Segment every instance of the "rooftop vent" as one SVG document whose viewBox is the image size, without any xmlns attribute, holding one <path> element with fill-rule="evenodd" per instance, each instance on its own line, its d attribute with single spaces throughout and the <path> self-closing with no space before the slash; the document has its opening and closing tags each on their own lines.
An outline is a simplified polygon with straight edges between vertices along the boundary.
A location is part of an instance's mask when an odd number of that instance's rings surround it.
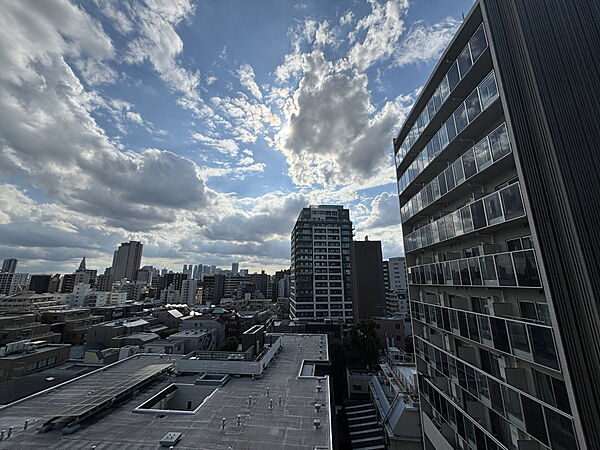
<svg viewBox="0 0 600 450">
<path fill-rule="evenodd" d="M 181 432 L 167 432 L 159 442 L 160 445 L 166 447 L 170 447 L 174 446 L 181 440 L 182 434 Z"/>
</svg>

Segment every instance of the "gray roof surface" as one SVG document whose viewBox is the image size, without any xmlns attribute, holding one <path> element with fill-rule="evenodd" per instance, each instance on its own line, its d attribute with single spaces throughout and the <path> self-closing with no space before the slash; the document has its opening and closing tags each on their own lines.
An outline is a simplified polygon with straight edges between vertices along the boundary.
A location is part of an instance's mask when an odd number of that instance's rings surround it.
<svg viewBox="0 0 600 450">
<path fill-rule="evenodd" d="M 172 363 L 174 359 L 152 355 L 135 356 L 67 384 L 52 392 L 28 398 L 0 410 L 0 430 L 14 426 L 12 437 L 0 443 L 0 448 L 90 449 L 93 445 L 98 449 L 160 449 L 159 441 L 168 432 L 181 432 L 183 437 L 174 449 L 296 449 L 331 448 L 329 390 L 328 380 L 321 382 L 322 390 L 317 393 L 317 378 L 297 378 L 303 359 L 318 360 L 319 335 L 283 335 L 284 346 L 259 379 L 232 377 L 226 385 L 217 389 L 194 414 L 181 415 L 169 414 L 164 415 L 131 413 L 134 409 L 171 383 L 192 383 L 195 377 L 174 377 L 154 384 L 120 406 L 106 410 L 81 423 L 81 429 L 70 435 L 62 435 L 59 429 L 40 434 L 35 429 L 69 405 L 84 401 L 91 391 L 109 388 L 115 381 L 125 379 L 149 366 Z M 316 402 L 325 404 L 318 413 L 313 406 Z M 313 420 L 319 418 L 322 426 L 315 430 Z M 28 430 L 22 430 L 26 418 L 29 422 Z M 242 416 L 240 427 L 236 423 L 238 413 Z M 273 398 L 273 409 L 269 409 L 269 398 Z M 226 428 L 222 430 L 222 418 L 226 418 Z M 282 395 L 282 405 L 278 404 L 278 395 Z M 247 403 L 251 394 L 252 404 Z"/>
</svg>

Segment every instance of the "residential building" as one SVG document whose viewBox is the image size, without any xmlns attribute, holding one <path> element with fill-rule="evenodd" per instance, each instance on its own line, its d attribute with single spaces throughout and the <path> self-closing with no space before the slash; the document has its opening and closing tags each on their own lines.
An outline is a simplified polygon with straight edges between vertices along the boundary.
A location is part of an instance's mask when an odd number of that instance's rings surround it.
<svg viewBox="0 0 600 450">
<path fill-rule="evenodd" d="M 279 297 L 279 281 L 283 279 L 286 275 L 288 279 L 288 287 L 287 298 L 289 298 L 289 286 L 290 272 L 289 268 L 284 270 L 280 270 L 275 272 L 275 273 L 272 277 L 272 285 L 271 300 L 276 301 Z"/>
<path fill-rule="evenodd" d="M 16 272 L 16 268 L 18 261 L 19 260 L 12 258 L 8 258 L 10 259 L 4 259 L 3 261 L 1 273 L 12 273 Z"/>
<path fill-rule="evenodd" d="M 62 304 L 56 297 L 56 294 L 45 293 L 43 294 L 39 294 L 28 292 L 22 292 L 11 296 L 4 296 L 0 297 L 0 311 L 11 312 L 16 312 L 39 311 L 56 308 Z"/>
<path fill-rule="evenodd" d="M 16 294 L 22 291 L 26 291 L 29 285 L 30 281 L 30 275 L 25 273 L 4 272 L 0 274 L 0 296 L 11 296 Z"/>
<path fill-rule="evenodd" d="M 225 275 L 215 274 L 213 275 L 204 275 L 202 285 L 203 288 L 202 293 L 202 303 L 208 305 L 218 305 L 220 301 L 224 294 L 225 288 Z"/>
<path fill-rule="evenodd" d="M 27 290 L 33 292 L 41 294 L 41 293 L 45 293 L 49 292 L 49 286 L 51 279 L 51 275 L 31 275 L 30 280 L 29 286 Z"/>
<path fill-rule="evenodd" d="M 24 340 L 41 341 L 48 343 L 61 343 L 61 337 L 60 333 L 53 332 L 50 326 L 39 321 L 35 314 L 31 313 L 24 313 L 20 314 L 9 314 L 0 316 L 0 348 L 10 343 Z"/>
<path fill-rule="evenodd" d="M 132 282 L 136 279 L 137 272 L 140 268 L 143 248 L 143 243 L 136 241 L 121 243 L 121 244 L 114 254 L 111 274 L 112 274 L 114 281 L 126 278 Z"/>
<path fill-rule="evenodd" d="M 0 382 L 5 382 L 12 378 L 21 377 L 55 366 L 65 363 L 68 359 L 70 354 L 71 345 L 67 344 L 53 344 L 37 343 L 26 341 L 19 341 L 0 348 Z"/>
<path fill-rule="evenodd" d="M 111 273 L 111 268 L 106 268 L 103 274 L 97 275 L 95 285 L 96 290 L 101 291 L 108 291 L 112 290 L 113 280 Z M 139 270 L 138 273 L 139 275 Z"/>
<path fill-rule="evenodd" d="M 234 262 L 233 264 L 232 262 L 231 273 L 234 274 L 234 275 L 238 273 L 239 269 L 239 264 L 238 262 Z"/>
<path fill-rule="evenodd" d="M 76 282 L 76 274 L 74 273 L 72 274 L 64 274 L 61 279 L 60 286 L 60 292 L 63 293 L 72 293 L 74 289 Z"/>
<path fill-rule="evenodd" d="M 350 246 L 350 255 L 352 279 L 352 305 L 354 320 L 356 322 L 379 316 L 384 316 L 386 308 L 381 241 L 360 241 L 354 240 Z"/>
<path fill-rule="evenodd" d="M 48 286 L 47 292 L 50 293 L 55 293 L 59 292 L 60 288 L 60 274 L 54 274 L 56 275 L 52 275 L 49 281 Z"/>
<path fill-rule="evenodd" d="M 594 82 L 600 78 L 597 61 L 600 13 L 595 2 L 478 0 L 456 33 L 421 92 L 394 143 L 408 279 L 425 448 L 552 449 L 600 449 L 600 337 L 600 282 L 600 254 L 596 232 L 600 202 L 600 172 L 597 167 L 599 101 Z"/>
<path fill-rule="evenodd" d="M 291 235 L 291 263 L 290 314 L 293 319 L 312 321 L 338 320 L 344 322 L 352 322 L 351 274 L 350 261 L 350 245 L 352 241 L 353 231 L 348 209 L 341 206 L 320 205 L 303 208 L 297 220 Z"/>
<path fill-rule="evenodd" d="M 81 345 L 85 343 L 88 330 L 93 326 L 102 322 L 103 318 L 99 316 L 92 315 L 91 310 L 87 308 L 82 308 L 78 309 L 64 309 L 46 310 L 41 313 L 41 321 L 51 327 L 52 331 L 60 334 L 61 338 L 60 342 L 75 345 Z"/>
</svg>

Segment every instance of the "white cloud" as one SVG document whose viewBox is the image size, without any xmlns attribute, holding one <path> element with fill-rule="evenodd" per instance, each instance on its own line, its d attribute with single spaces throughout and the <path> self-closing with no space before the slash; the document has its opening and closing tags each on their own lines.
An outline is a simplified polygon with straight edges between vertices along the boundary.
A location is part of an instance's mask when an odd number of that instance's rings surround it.
<svg viewBox="0 0 600 450">
<path fill-rule="evenodd" d="M 352 11 L 348 11 L 341 17 L 340 18 L 340 25 L 346 25 L 351 24 L 354 20 L 354 15 Z"/>
<path fill-rule="evenodd" d="M 235 156 L 239 151 L 239 147 L 233 139 L 220 139 L 207 136 L 197 132 L 192 134 L 192 139 L 197 142 L 215 149 L 220 152 L 231 156 Z"/>
<path fill-rule="evenodd" d="M 404 22 L 401 17 L 406 13 L 408 6 L 408 0 L 389 0 L 383 4 L 375 0 L 369 0 L 372 9 L 370 14 L 358 21 L 354 30 L 349 36 L 350 42 L 355 42 L 348 54 L 348 61 L 360 71 L 366 70 L 375 62 L 384 60 L 390 57 L 394 51 L 396 43 L 404 30 Z M 366 32 L 364 39 L 359 41 L 360 32 Z"/>
<path fill-rule="evenodd" d="M 451 40 L 460 24 L 459 20 L 449 17 L 442 21 L 433 25 L 426 25 L 419 23 L 413 25 L 399 47 L 394 51 L 394 64 L 398 66 L 403 66 L 417 62 L 427 62 L 438 58 Z"/>
<path fill-rule="evenodd" d="M 367 77 L 363 74 L 349 74 L 337 72 L 332 63 L 326 60 L 322 52 L 316 51 L 304 57 L 304 74 L 297 89 L 287 104 L 285 111 L 287 122 L 277 137 L 277 145 L 286 154 L 290 168 L 289 173 L 295 184 L 303 185 L 324 184 L 328 185 L 345 184 L 361 185 L 369 178 L 378 175 L 389 163 L 391 143 L 394 128 L 400 127 L 405 108 L 401 98 L 387 103 L 377 112 L 372 104 L 367 86 Z"/>
<path fill-rule="evenodd" d="M 245 88 L 255 97 L 260 100 L 263 98 L 262 93 L 255 80 L 255 75 L 252 67 L 248 64 L 242 64 L 238 69 L 237 73 L 239 77 L 240 83 Z"/>
</svg>

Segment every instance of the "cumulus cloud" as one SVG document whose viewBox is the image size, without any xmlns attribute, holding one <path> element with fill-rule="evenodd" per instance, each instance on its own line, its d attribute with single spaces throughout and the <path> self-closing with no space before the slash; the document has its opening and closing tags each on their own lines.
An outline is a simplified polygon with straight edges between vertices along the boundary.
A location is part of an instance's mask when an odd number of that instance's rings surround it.
<svg viewBox="0 0 600 450">
<path fill-rule="evenodd" d="M 382 192 L 371 201 L 370 209 L 368 217 L 362 222 L 361 227 L 366 229 L 387 227 L 392 226 L 396 226 L 400 224 L 400 216 L 399 201 L 397 193 L 389 192 Z"/>
<path fill-rule="evenodd" d="M 286 106 L 287 123 L 278 137 L 278 144 L 288 158 L 290 173 L 294 183 L 301 185 L 324 184 L 361 184 L 386 166 L 390 156 L 391 141 L 394 128 L 400 126 L 405 109 L 401 100 L 386 103 L 378 112 L 371 103 L 367 77 L 363 74 L 337 72 L 332 63 L 326 60 L 322 52 L 317 50 L 304 57 L 303 74 L 298 88 Z"/>
<path fill-rule="evenodd" d="M 173 221 L 176 215 L 172 208 L 195 208 L 208 204 L 210 194 L 193 162 L 167 151 L 152 149 L 139 153 L 121 151 L 110 140 L 94 119 L 92 113 L 97 106 L 98 95 L 86 89 L 67 61 L 69 55 L 78 58 L 111 56 L 111 42 L 100 26 L 77 7 L 66 2 L 58 2 L 58 11 L 43 2 L 28 2 L 10 2 L 4 5 L 0 25 L 0 42 L 16 42 L 13 46 L 1 45 L 0 54 L 3 70 L 0 75 L 0 175 L 20 177 L 28 185 L 42 189 L 47 197 L 73 210 L 98 216 L 98 220 L 128 229 L 148 229 L 159 223 Z"/>
<path fill-rule="evenodd" d="M 220 152 L 231 156 L 235 156 L 239 151 L 239 147 L 236 142 L 232 139 L 220 139 L 207 136 L 197 132 L 192 134 L 192 139 L 195 141 L 212 148 Z"/>
</svg>

